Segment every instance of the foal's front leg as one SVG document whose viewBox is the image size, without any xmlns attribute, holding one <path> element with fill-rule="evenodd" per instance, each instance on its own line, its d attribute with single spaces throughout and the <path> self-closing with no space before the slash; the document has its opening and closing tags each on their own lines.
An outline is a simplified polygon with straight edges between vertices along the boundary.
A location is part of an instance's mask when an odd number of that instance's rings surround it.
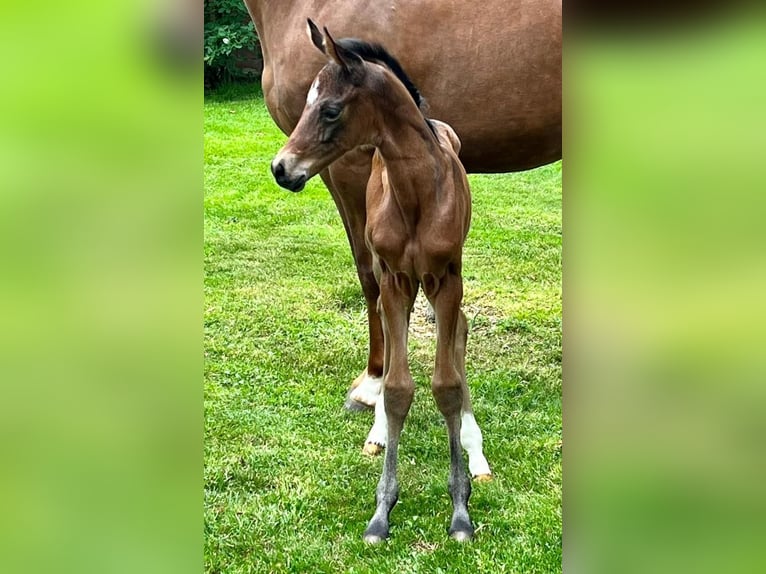
<svg viewBox="0 0 766 574">
<path fill-rule="evenodd" d="M 467 392 L 461 360 L 457 360 L 456 351 L 464 351 L 464 318 L 460 309 L 462 298 L 462 280 L 459 274 L 447 273 L 442 279 L 435 293 L 427 293 L 432 300 L 436 316 L 437 332 L 437 344 L 434 376 L 432 382 L 432 391 L 438 407 L 445 419 L 448 430 L 450 457 L 450 472 L 448 486 L 453 504 L 453 514 L 449 531 L 450 537 L 462 542 L 471 539 L 474 533 L 467 506 L 471 493 L 471 482 L 465 471 L 462 456 L 460 437 L 461 433 L 461 416 Z"/>
<path fill-rule="evenodd" d="M 410 311 L 417 287 L 403 274 L 396 275 L 383 270 L 380 283 L 382 320 L 386 347 L 384 374 L 383 408 L 387 424 L 387 443 L 382 474 L 376 490 L 376 510 L 364 533 L 364 541 L 377 544 L 389 536 L 389 515 L 398 499 L 397 458 L 400 435 L 414 395 L 414 383 L 409 370 L 407 352 L 407 336 Z"/>
</svg>

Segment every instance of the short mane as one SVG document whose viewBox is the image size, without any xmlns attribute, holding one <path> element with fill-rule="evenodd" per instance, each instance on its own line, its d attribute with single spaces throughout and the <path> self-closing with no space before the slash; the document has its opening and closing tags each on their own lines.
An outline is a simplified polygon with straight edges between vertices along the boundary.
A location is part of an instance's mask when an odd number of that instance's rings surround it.
<svg viewBox="0 0 766 574">
<path fill-rule="evenodd" d="M 382 45 L 375 43 L 371 43 L 355 38 L 345 38 L 338 40 L 338 44 L 356 54 L 363 59 L 367 61 L 379 63 L 385 65 L 401 82 L 405 87 L 424 116 L 429 127 L 435 133 L 435 129 L 426 115 L 426 102 L 422 95 L 404 70 L 398 60 L 387 51 Z"/>
</svg>

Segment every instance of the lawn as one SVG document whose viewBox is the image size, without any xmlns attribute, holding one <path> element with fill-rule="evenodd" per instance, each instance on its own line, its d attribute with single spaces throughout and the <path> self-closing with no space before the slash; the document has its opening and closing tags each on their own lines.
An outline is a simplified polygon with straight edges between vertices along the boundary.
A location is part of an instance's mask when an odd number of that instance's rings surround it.
<svg viewBox="0 0 766 574">
<path fill-rule="evenodd" d="M 435 330 L 416 308 L 409 350 L 417 390 L 400 446 L 400 500 L 391 515 L 391 539 L 380 546 L 368 547 L 361 536 L 374 508 L 374 494 L 383 459 L 366 457 L 360 451 L 372 421 L 372 412 L 350 413 L 342 409 L 346 389 L 366 363 L 367 331 L 363 300 L 342 224 L 329 193 L 317 177 L 299 195 L 280 190 L 269 173 L 269 162 L 286 139 L 268 115 L 256 85 L 225 89 L 205 98 L 205 164 L 205 456 L 204 483 L 205 571 L 210 573 L 329 572 L 480 572 L 555 573 L 561 569 L 561 163 L 515 174 L 470 176 L 473 194 L 473 223 L 464 251 L 464 307 L 470 323 L 466 368 L 477 420 L 484 433 L 485 453 L 495 475 L 493 482 L 475 485 L 469 507 L 477 532 L 474 541 L 464 546 L 447 539 L 451 505 L 447 490 L 448 454 L 446 430 L 430 392 Z"/>
</svg>

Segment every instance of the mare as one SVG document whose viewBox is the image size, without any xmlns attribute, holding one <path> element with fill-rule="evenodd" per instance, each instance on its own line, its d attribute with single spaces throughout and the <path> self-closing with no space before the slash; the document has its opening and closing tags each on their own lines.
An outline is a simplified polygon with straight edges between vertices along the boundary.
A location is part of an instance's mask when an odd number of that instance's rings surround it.
<svg viewBox="0 0 766 574">
<path fill-rule="evenodd" d="M 281 131 L 289 135 L 298 124 L 311 82 L 327 60 L 306 42 L 304 34 L 306 17 L 320 20 L 342 37 L 353 35 L 385 45 L 390 53 L 398 56 L 416 84 L 428 97 L 431 114 L 451 124 L 462 143 L 460 158 L 468 172 L 504 172 L 530 169 L 561 158 L 561 0 L 485 0 L 479 4 L 449 0 L 326 0 L 245 0 L 258 34 L 264 60 L 262 82 L 265 104 Z M 359 147 L 345 154 L 319 172 L 336 204 L 348 236 L 367 307 L 369 335 L 369 352 L 366 367 L 352 385 L 347 407 L 374 407 L 380 392 L 384 358 L 383 333 L 377 306 L 379 287 L 373 272 L 373 259 L 364 237 L 366 217 L 365 193 L 370 174 L 373 151 Z"/>
<path fill-rule="evenodd" d="M 449 535 L 463 542 L 475 534 L 467 509 L 472 485 L 463 467 L 461 441 L 469 454 L 469 470 L 487 480 L 491 475 L 481 448 L 482 436 L 473 416 L 465 374 L 466 319 L 460 307 L 463 295 L 462 252 L 471 219 L 471 199 L 466 173 L 457 155 L 461 143 L 450 125 L 425 118 L 420 93 L 398 63 L 382 46 L 351 39 L 334 41 L 325 27 L 324 35 L 308 20 L 311 41 L 329 60 L 316 77 L 308 93 L 305 108 L 293 133 L 272 162 L 272 172 L 280 186 L 297 191 L 311 178 L 348 151 L 361 146 L 374 148 L 371 173 L 367 184 L 365 237 L 380 290 L 378 306 L 384 332 L 383 400 L 377 400 L 374 428 L 384 432 L 379 437 L 371 436 L 367 441 L 385 438 L 387 445 L 382 474 L 376 492 L 377 507 L 364 534 L 365 541 L 376 544 L 389 536 L 389 515 L 398 498 L 397 457 L 400 435 L 414 395 L 414 384 L 408 364 L 408 331 L 410 315 L 418 289 L 422 287 L 436 314 L 437 341 L 432 393 L 447 425 L 450 450 L 449 489 L 454 506 Z"/>
</svg>

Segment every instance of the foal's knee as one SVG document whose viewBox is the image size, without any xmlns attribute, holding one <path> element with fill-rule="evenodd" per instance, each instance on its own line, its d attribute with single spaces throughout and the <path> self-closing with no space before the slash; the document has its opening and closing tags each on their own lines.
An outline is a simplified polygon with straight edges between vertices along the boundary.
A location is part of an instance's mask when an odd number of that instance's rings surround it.
<svg viewBox="0 0 766 574">
<path fill-rule="evenodd" d="M 460 412 L 463 402 L 463 389 L 462 380 L 456 370 L 454 373 L 435 375 L 432 381 L 432 392 L 440 412 L 446 417 L 448 417 Z"/>
<path fill-rule="evenodd" d="M 401 381 L 387 380 L 385 383 L 384 398 L 384 402 L 386 414 L 389 418 L 393 417 L 399 419 L 406 417 L 412 402 L 414 394 L 414 383 L 411 379 Z"/>
</svg>

